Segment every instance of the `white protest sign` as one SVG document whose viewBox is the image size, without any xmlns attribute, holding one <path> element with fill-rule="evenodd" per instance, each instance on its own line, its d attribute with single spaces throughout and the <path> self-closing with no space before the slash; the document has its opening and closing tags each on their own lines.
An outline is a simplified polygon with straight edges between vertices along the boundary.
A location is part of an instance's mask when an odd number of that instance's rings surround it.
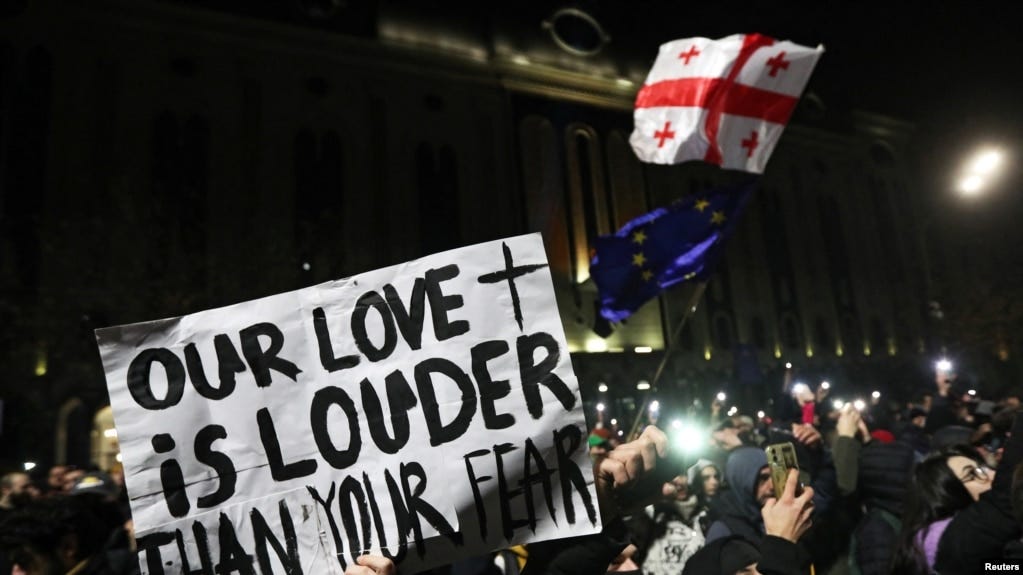
<svg viewBox="0 0 1023 575">
<path fill-rule="evenodd" d="M 308 490 L 303 488 L 206 512 L 161 526 L 159 530 L 149 532 L 141 538 L 142 573 L 208 574 L 221 573 L 264 573 L 343 575 L 329 532 L 329 523 L 309 497 Z"/>
<path fill-rule="evenodd" d="M 578 384 L 573 373 L 539 233 L 471 246 L 292 292 L 176 318 L 96 330 L 116 422 L 143 570 L 152 574 L 211 566 L 219 573 L 308 573 L 315 560 L 302 554 L 328 552 L 340 571 L 366 551 L 392 557 L 406 573 L 515 544 L 597 532 L 600 526 Z"/>
</svg>

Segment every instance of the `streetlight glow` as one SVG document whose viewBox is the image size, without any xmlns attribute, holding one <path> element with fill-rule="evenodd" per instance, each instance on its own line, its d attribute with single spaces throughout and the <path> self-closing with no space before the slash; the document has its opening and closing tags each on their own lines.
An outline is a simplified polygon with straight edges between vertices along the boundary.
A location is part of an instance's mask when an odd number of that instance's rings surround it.
<svg viewBox="0 0 1023 575">
<path fill-rule="evenodd" d="M 602 403 L 598 403 L 596 406 L 596 410 L 599 412 L 603 412 L 605 409 L 605 405 Z"/>
<path fill-rule="evenodd" d="M 982 152 L 975 156 L 970 165 L 970 173 L 982 176 L 993 174 L 1001 164 L 1003 156 L 1001 152 L 997 150 L 991 149 Z"/>
<path fill-rule="evenodd" d="M 936 370 L 943 372 L 951 372 L 953 367 L 952 362 L 944 358 L 936 362 Z"/>
<path fill-rule="evenodd" d="M 1003 163 L 1004 155 L 999 149 L 988 148 L 978 152 L 968 161 L 966 169 L 962 172 L 958 184 L 959 191 L 965 195 L 975 195 L 989 185 L 991 179 L 996 176 Z"/>
<path fill-rule="evenodd" d="M 971 174 L 961 179 L 959 183 L 959 190 L 965 194 L 974 194 L 978 192 L 983 188 L 985 181 L 982 176 L 975 174 Z"/>
<path fill-rule="evenodd" d="M 602 393 L 606 393 L 608 390 L 608 386 L 604 383 L 600 383 L 598 386 L 598 392 Z"/>
</svg>

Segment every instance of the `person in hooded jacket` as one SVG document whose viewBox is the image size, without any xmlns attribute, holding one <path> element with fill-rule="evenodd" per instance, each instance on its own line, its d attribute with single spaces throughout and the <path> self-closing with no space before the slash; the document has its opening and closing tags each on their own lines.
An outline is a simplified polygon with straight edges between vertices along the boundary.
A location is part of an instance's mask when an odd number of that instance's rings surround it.
<svg viewBox="0 0 1023 575">
<path fill-rule="evenodd" d="M 717 505 L 718 519 L 712 523 L 706 534 L 706 540 L 708 544 L 716 540 L 733 535 L 740 535 L 753 544 L 759 543 L 765 533 L 760 511 L 766 501 L 774 495 L 774 487 L 764 450 L 758 448 L 744 446 L 735 449 L 729 454 L 725 468 L 725 477 L 729 487 L 720 494 Z"/>
<path fill-rule="evenodd" d="M 781 499 L 770 497 L 766 500 L 760 512 L 761 519 L 765 527 L 765 534 L 758 546 L 739 535 L 730 535 L 712 541 L 691 557 L 681 575 L 794 575 L 810 573 L 810 557 L 798 542 L 811 526 L 813 489 L 808 487 L 797 497 L 795 493 L 798 482 L 798 473 L 791 469 Z"/>
</svg>

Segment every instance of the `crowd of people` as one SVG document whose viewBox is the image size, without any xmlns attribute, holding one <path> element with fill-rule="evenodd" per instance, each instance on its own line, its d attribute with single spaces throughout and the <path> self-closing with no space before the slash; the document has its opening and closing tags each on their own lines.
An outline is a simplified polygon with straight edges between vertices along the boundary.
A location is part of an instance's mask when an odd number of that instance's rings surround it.
<svg viewBox="0 0 1023 575">
<path fill-rule="evenodd" d="M 572 575 L 631 572 L 653 575 L 814 574 L 942 574 L 982 573 L 1003 564 L 1018 565 L 1023 558 L 1023 428 L 1018 396 L 982 401 L 973 390 L 961 390 L 949 373 L 938 371 L 933 389 L 894 409 L 880 401 L 845 403 L 829 400 L 827 384 L 813 390 L 788 380 L 771 416 L 724 412 L 720 401 L 713 402 L 705 420 L 708 436 L 699 453 L 679 451 L 671 426 L 647 426 L 637 437 L 620 437 L 617 431 L 597 425 L 588 440 L 604 528 L 600 534 L 535 543 L 436 570 L 457 575 L 530 575 L 538 572 Z M 130 574 L 139 572 L 122 475 L 56 466 L 43 477 L 13 471 L 0 479 L 0 572 L 19 574 Z M 792 445 L 799 465 L 783 475 L 774 474 L 764 447 L 781 444 Z M 386 558 L 369 555 L 348 568 L 347 575 L 393 575 L 398 569 Z"/>
<path fill-rule="evenodd" d="M 733 409 L 724 414 L 721 400 L 711 403 L 706 450 L 687 462 L 674 451 L 671 424 L 648 428 L 628 442 L 617 427 L 595 426 L 588 440 L 606 528 L 597 535 L 527 545 L 522 574 L 592 575 L 627 572 L 656 575 L 839 574 L 954 575 L 1009 570 L 1023 561 L 1023 426 L 1017 395 L 990 401 L 956 383 L 954 374 L 938 369 L 934 387 L 900 406 L 881 401 L 879 392 L 870 400 L 846 402 L 830 399 L 826 382 L 815 389 L 786 379 L 782 396 L 773 402 L 775 414 L 746 415 Z M 789 443 L 793 446 L 799 463 L 777 491 L 765 446 Z M 397 568 L 383 557 L 365 556 L 347 575 L 392 575 Z M 644 482 L 644 476 L 663 476 L 665 467 L 678 473 L 665 483 Z M 491 573 L 510 573 L 491 565 Z"/>
<path fill-rule="evenodd" d="M 934 388 L 893 409 L 875 393 L 872 401 L 844 402 L 830 399 L 827 382 L 814 389 L 786 380 L 775 417 L 743 415 L 732 410 L 722 418 L 720 402 L 715 402 L 711 414 L 711 449 L 676 479 L 676 494 L 630 515 L 626 524 L 637 550 L 631 555 L 637 569 L 652 574 L 814 573 L 927 574 L 981 573 L 1003 565 L 1018 565 L 1023 556 L 1023 464 L 1023 417 L 1017 421 L 1020 399 L 1013 395 L 996 401 L 979 399 L 976 391 L 956 384 L 954 373 L 937 369 Z M 806 555 L 791 554 L 784 566 L 777 565 L 774 544 L 771 555 L 750 551 L 764 544 L 770 534 L 765 509 L 777 498 L 764 446 L 791 442 L 798 454 L 802 495 L 813 515 L 798 544 Z M 591 454 L 597 461 L 614 453 L 617 434 L 594 428 L 591 434 Z M 758 567 L 719 548 L 736 542 L 753 545 L 737 556 L 772 558 L 771 568 Z M 721 558 L 714 569 L 707 561 L 708 555 Z"/>
<path fill-rule="evenodd" d="M 0 478 L 0 573 L 18 575 L 72 574 L 77 575 L 132 575 L 140 572 L 135 550 L 131 516 L 122 474 L 118 468 L 107 472 L 56 464 L 38 479 L 23 471 L 10 472 Z"/>
</svg>

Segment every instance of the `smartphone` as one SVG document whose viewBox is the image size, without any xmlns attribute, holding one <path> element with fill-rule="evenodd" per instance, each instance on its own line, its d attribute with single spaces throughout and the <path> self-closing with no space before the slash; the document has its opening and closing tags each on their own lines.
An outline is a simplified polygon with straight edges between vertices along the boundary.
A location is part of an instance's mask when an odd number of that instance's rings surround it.
<svg viewBox="0 0 1023 575">
<path fill-rule="evenodd" d="M 776 498 L 780 499 L 783 494 L 788 475 L 790 469 L 794 469 L 799 473 L 799 467 L 796 453 L 794 445 L 790 442 L 768 445 L 765 450 L 774 488 Z M 800 485 L 797 489 L 797 495 L 801 490 Z"/>
</svg>

